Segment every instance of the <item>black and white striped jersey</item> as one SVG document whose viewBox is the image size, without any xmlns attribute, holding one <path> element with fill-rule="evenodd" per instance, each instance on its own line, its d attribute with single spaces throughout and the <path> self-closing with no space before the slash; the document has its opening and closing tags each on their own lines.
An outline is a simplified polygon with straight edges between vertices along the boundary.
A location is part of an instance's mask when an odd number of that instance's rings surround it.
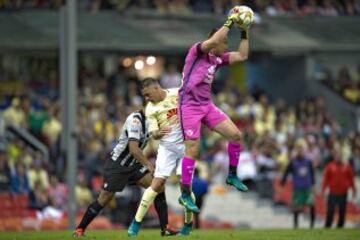
<svg viewBox="0 0 360 240">
<path fill-rule="evenodd" d="M 129 146 L 128 144 L 130 140 L 134 140 L 139 142 L 140 149 L 144 149 L 147 143 L 149 138 L 149 134 L 148 130 L 149 126 L 148 122 L 147 122 L 144 114 L 140 112 L 134 112 L 129 115 L 126 120 L 120 134 L 117 145 L 114 148 L 111 153 L 111 160 L 114 162 L 118 162 L 119 165 L 124 166 L 132 166 L 136 161 L 129 151 Z"/>
</svg>

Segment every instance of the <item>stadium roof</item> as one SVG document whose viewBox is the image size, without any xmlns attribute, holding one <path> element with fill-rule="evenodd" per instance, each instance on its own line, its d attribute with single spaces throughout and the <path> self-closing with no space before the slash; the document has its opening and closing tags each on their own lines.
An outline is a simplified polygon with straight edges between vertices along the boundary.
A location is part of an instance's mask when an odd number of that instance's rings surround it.
<svg viewBox="0 0 360 240">
<path fill-rule="evenodd" d="M 79 13 L 79 20 L 78 37 L 80 50 L 95 50 L 118 51 L 134 53 L 141 52 L 183 53 L 192 43 L 203 40 L 211 29 L 222 24 L 223 20 L 209 17 L 168 17 L 155 15 L 139 16 L 127 16 L 121 15 L 114 11 L 105 11 L 97 13 Z M 360 17 L 307 17 L 299 18 L 283 17 L 281 18 L 263 18 L 262 23 L 253 27 L 251 39 L 252 50 L 277 52 L 286 54 L 291 53 L 304 53 L 312 51 L 360 51 Z M 36 10 L 17 12 L 6 12 L 0 13 L 0 49 L 4 50 L 8 49 L 51 50 L 57 50 L 59 42 L 59 16 L 56 11 Z M 239 34 L 236 30 L 232 30 L 230 38 L 230 47 L 237 48 Z"/>
</svg>

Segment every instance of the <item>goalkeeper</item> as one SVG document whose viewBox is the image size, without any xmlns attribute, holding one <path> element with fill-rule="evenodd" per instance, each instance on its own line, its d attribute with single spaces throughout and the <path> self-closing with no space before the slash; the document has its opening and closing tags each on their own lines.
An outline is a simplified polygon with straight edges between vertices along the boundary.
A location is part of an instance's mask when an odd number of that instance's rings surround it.
<svg viewBox="0 0 360 240">
<path fill-rule="evenodd" d="M 241 132 L 225 113 L 215 106 L 211 99 L 211 85 L 214 80 L 216 71 L 221 67 L 232 64 L 244 61 L 248 58 L 249 48 L 248 32 L 250 25 L 241 24 L 240 16 L 240 12 L 234 8 L 223 26 L 220 29 L 211 31 L 209 38 L 202 42 L 194 44 L 189 50 L 186 57 L 183 72 L 183 80 L 182 85 L 179 91 L 179 97 L 178 112 L 183 134 L 185 146 L 185 156 L 182 161 L 182 172 L 181 183 L 182 193 L 178 202 L 188 210 L 198 214 L 199 210 L 191 196 L 191 187 L 195 161 L 198 157 L 201 124 L 220 134 L 228 140 L 229 172 L 225 183 L 233 186 L 240 191 L 247 191 L 248 189 L 237 177 L 236 172 L 239 156 L 242 149 L 243 136 Z M 228 45 L 227 38 L 228 33 L 235 23 L 240 28 L 240 43 L 237 51 L 227 52 Z"/>
</svg>

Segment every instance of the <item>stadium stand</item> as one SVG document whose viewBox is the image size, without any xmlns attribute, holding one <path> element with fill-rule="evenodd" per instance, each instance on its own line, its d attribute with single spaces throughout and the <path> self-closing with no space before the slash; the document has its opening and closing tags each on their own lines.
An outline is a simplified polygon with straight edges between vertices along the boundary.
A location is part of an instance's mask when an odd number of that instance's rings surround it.
<svg viewBox="0 0 360 240">
<path fill-rule="evenodd" d="M 327 16 L 356 15 L 360 13 L 360 6 L 358 1 L 351 1 L 339 0 L 333 1 L 327 0 L 323 1 L 309 0 L 294 0 L 290 1 L 284 0 L 277 0 L 273 1 L 267 0 L 263 1 L 235 0 L 220 0 L 216 1 L 208 0 L 172 0 L 168 1 L 162 0 L 149 0 L 145 1 L 141 0 L 80 0 L 78 4 L 80 9 L 91 12 L 97 12 L 101 10 L 108 10 L 115 9 L 121 12 L 128 11 L 134 11 L 138 12 L 151 11 L 161 14 L 190 15 L 196 13 L 206 13 L 221 16 L 227 13 L 232 6 L 239 5 L 246 5 L 251 7 L 255 12 L 266 15 L 273 16 L 303 16 L 316 15 Z M 10 1 L 4 0 L 0 2 L 0 10 L 6 11 L 36 9 L 50 9 L 57 10 L 61 5 L 63 0 L 38 1 L 40 0 L 24 0 Z"/>
</svg>

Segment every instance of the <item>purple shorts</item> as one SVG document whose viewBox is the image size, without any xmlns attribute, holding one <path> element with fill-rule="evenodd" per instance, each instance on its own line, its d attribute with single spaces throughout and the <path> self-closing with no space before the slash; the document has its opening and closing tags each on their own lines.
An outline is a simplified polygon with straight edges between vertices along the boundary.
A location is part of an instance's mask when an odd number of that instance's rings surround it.
<svg viewBox="0 0 360 240">
<path fill-rule="evenodd" d="M 200 138 L 201 122 L 210 129 L 212 130 L 214 127 L 228 118 L 226 114 L 212 103 L 203 106 L 185 105 L 179 105 L 179 115 L 182 129 L 184 138 L 184 140 L 196 140 Z"/>
</svg>

